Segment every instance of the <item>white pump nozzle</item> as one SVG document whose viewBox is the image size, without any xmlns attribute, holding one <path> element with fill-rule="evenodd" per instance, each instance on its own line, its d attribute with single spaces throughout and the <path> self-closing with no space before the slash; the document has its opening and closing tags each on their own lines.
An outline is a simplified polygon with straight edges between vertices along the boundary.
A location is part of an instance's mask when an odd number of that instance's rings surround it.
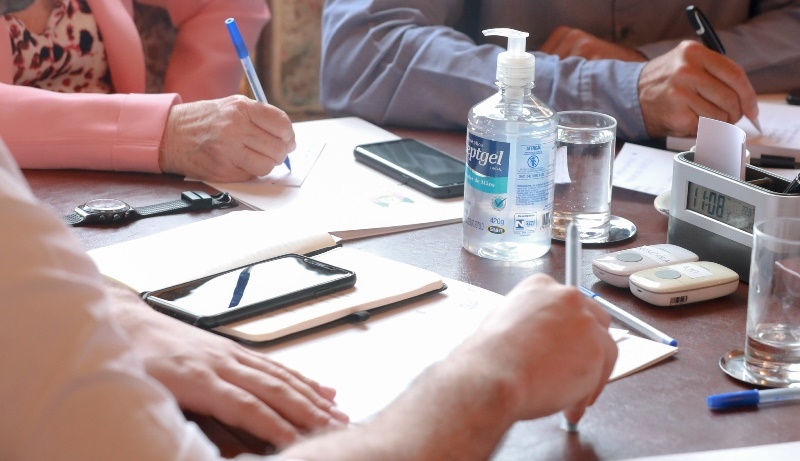
<svg viewBox="0 0 800 461">
<path fill-rule="evenodd" d="M 508 42 L 507 51 L 503 52 L 498 55 L 496 76 L 498 81 L 508 86 L 522 86 L 534 82 L 535 70 L 535 58 L 532 54 L 525 52 L 525 43 L 529 33 L 507 28 L 497 28 L 482 31 L 485 36 L 503 36 L 508 38 Z"/>
</svg>

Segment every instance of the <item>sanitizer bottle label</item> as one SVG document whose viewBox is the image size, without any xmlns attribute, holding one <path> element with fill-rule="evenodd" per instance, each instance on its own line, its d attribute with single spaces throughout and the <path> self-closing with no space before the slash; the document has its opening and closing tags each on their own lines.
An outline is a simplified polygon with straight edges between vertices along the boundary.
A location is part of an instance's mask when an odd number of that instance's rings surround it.
<svg viewBox="0 0 800 461">
<path fill-rule="evenodd" d="M 555 136 L 550 139 L 521 139 L 513 163 L 510 143 L 482 138 L 469 132 L 467 146 L 467 163 L 465 187 L 465 202 L 472 204 L 465 219 L 471 227 L 498 235 L 511 235 L 521 238 L 528 237 L 545 229 L 549 229 L 553 188 L 554 156 Z"/>
</svg>

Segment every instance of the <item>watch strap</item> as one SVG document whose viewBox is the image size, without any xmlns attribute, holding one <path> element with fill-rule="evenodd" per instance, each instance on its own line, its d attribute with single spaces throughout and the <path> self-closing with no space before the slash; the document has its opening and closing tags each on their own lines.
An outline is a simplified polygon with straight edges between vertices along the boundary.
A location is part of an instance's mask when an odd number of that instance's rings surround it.
<svg viewBox="0 0 800 461">
<path fill-rule="evenodd" d="M 141 217 L 148 217 L 161 215 L 181 211 L 209 209 L 213 207 L 214 198 L 202 191 L 186 191 L 181 194 L 181 199 L 178 200 L 134 208 L 137 214 Z"/>
<path fill-rule="evenodd" d="M 63 222 L 67 224 L 67 225 L 71 225 L 73 226 L 79 224 L 83 222 L 84 218 L 83 216 L 76 212 L 73 212 L 73 213 L 66 215 L 62 217 Z"/>
<path fill-rule="evenodd" d="M 202 191 L 185 191 L 181 193 L 181 199 L 169 202 L 132 208 L 127 212 L 122 220 L 116 223 L 141 218 L 156 216 L 173 213 L 188 211 L 206 210 L 218 208 L 226 208 L 238 206 L 238 202 L 225 191 L 215 195 L 211 195 Z M 74 211 L 73 213 L 63 216 L 62 219 L 66 224 L 74 226 L 82 224 L 85 219 L 84 215 Z"/>
</svg>

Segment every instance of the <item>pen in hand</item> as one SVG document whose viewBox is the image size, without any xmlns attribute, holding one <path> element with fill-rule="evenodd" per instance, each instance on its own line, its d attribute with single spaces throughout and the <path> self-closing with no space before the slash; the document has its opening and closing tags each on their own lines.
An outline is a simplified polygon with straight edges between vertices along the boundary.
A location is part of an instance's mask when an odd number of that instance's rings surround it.
<svg viewBox="0 0 800 461">
<path fill-rule="evenodd" d="M 228 18 L 225 22 L 238 57 L 240 60 L 252 91 L 257 101 L 268 104 L 267 99 L 254 67 L 250 58 L 249 53 L 239 30 L 235 22 L 234 18 Z M 284 160 L 284 164 L 291 172 L 291 164 L 288 155 Z"/>
<path fill-rule="evenodd" d="M 565 240 L 565 285 L 577 287 L 580 287 L 580 266 L 581 244 L 577 227 L 574 222 L 570 221 L 567 226 Z M 563 429 L 570 433 L 578 433 L 578 422 L 568 420 L 564 413 L 564 422 Z"/>
<path fill-rule="evenodd" d="M 693 5 L 689 5 L 686 9 L 686 14 L 693 28 L 706 47 L 723 55 L 726 54 L 725 48 L 711 25 L 709 21 L 699 8 Z M 759 133 L 763 133 L 758 118 L 753 118 L 747 117 Z"/>
</svg>

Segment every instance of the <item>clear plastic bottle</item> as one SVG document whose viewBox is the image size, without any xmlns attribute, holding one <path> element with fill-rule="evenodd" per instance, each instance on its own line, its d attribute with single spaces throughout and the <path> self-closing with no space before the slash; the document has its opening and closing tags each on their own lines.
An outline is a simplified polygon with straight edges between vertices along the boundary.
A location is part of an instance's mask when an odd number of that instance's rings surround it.
<svg viewBox="0 0 800 461">
<path fill-rule="evenodd" d="M 551 244 L 551 219 L 553 203 L 557 119 L 554 111 L 531 94 L 534 84 L 535 57 L 525 51 L 525 39 L 529 34 L 511 29 L 491 29 L 483 31 L 484 35 L 497 35 L 509 37 L 508 50 L 499 55 L 497 65 L 497 82 L 499 92 L 476 105 L 470 111 L 468 120 L 466 174 L 464 197 L 463 246 L 470 252 L 486 258 L 509 261 L 520 261 L 538 258 L 549 251 Z"/>
</svg>

